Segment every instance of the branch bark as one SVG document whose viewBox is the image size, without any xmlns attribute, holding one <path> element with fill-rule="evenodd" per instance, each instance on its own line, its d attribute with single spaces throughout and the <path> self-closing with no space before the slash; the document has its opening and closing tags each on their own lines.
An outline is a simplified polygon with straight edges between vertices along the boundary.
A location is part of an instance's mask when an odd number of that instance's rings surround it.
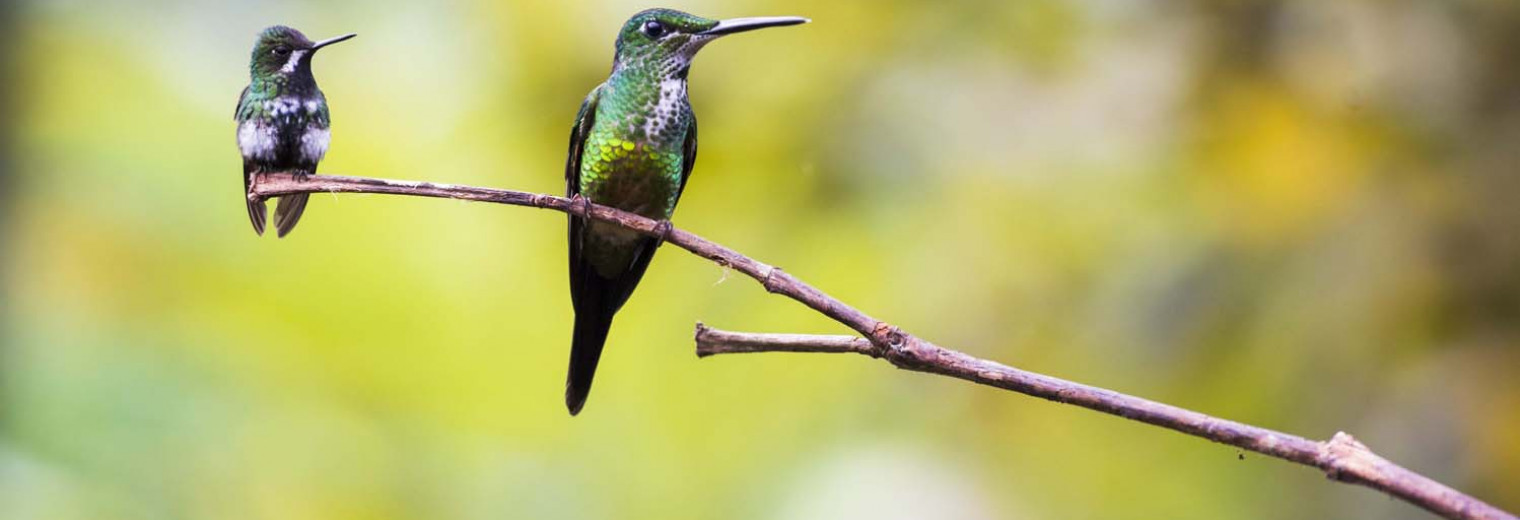
<svg viewBox="0 0 1520 520">
<path fill-rule="evenodd" d="M 1219 418 L 1162 403 L 1002 365 L 938 346 L 869 316 L 773 266 L 754 260 L 733 250 L 662 222 L 576 198 L 468 186 L 324 175 L 299 180 L 284 172 L 257 176 L 247 196 L 252 200 L 297 193 L 374 193 L 446 198 L 542 208 L 580 215 L 653 236 L 757 280 L 769 292 L 789 297 L 853 329 L 861 337 L 727 332 L 697 324 L 696 339 L 698 356 L 734 353 L 779 352 L 852 353 L 883 359 L 902 369 L 943 375 L 1062 403 L 1074 405 L 1168 429 L 1315 468 L 1333 480 L 1370 487 L 1450 519 L 1519 520 L 1516 516 L 1384 459 L 1345 432 L 1339 432 L 1327 441 L 1318 441 Z"/>
</svg>

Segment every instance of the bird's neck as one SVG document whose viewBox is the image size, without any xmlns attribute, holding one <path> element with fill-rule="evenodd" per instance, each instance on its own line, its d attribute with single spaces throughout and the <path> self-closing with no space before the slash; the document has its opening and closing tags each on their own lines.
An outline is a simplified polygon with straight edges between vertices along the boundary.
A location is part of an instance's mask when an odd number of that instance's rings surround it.
<svg viewBox="0 0 1520 520">
<path fill-rule="evenodd" d="M 250 86 L 250 94 L 262 99 L 271 99 L 286 96 L 302 98 L 313 97 L 318 90 L 315 80 L 309 70 L 297 70 L 287 74 L 279 74 L 256 76 L 252 78 Z"/>
<path fill-rule="evenodd" d="M 626 82 L 658 85 L 673 79 L 679 79 L 684 83 L 691 64 L 691 57 L 680 54 L 659 55 L 661 56 L 645 55 L 620 56 L 614 64 L 611 80 L 616 83 Z"/>
<path fill-rule="evenodd" d="M 610 95 L 622 100 L 631 101 L 627 105 L 635 111 L 670 109 L 674 107 L 685 105 L 687 100 L 687 87 L 686 68 L 674 69 L 650 67 L 625 67 L 614 71 L 607 82 L 611 88 Z"/>
<path fill-rule="evenodd" d="M 614 73 L 607 83 L 598 116 L 606 121 L 614 131 L 625 134 L 625 138 L 647 143 L 679 142 L 685 133 L 690 107 L 687 95 L 687 83 L 684 76 L 651 74 L 646 71 L 631 69 L 626 69 Z"/>
</svg>

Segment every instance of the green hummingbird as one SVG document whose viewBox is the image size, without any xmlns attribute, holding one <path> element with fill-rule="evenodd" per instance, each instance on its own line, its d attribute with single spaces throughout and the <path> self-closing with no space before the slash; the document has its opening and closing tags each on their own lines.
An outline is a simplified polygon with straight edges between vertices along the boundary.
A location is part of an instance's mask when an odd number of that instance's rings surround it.
<svg viewBox="0 0 1520 520">
<path fill-rule="evenodd" d="M 349 34 L 314 43 L 297 30 L 283 26 L 273 26 L 262 31 L 255 42 L 250 61 L 250 83 L 242 92 L 234 116 L 238 124 L 237 137 L 243 160 L 245 192 L 250 189 L 254 175 L 262 172 L 293 171 L 298 176 L 313 174 L 328 148 L 330 118 L 325 96 L 317 86 L 311 70 L 311 59 L 320 48 L 357 36 Z M 274 216 L 279 238 L 288 234 L 300 219 L 308 199 L 308 193 L 281 196 Z M 267 220 L 264 202 L 247 200 L 247 213 L 257 234 L 262 235 Z"/>
<path fill-rule="evenodd" d="M 624 24 L 617 37 L 614 63 L 609 79 L 592 90 L 580 107 L 571 132 L 566 169 L 567 196 L 576 196 L 658 220 L 669 220 L 692 171 L 697 151 L 697 123 L 687 96 L 687 78 L 694 55 L 710 41 L 725 35 L 761 28 L 801 24 L 810 21 L 800 17 L 766 17 L 713 20 L 670 9 L 651 9 L 637 13 Z M 569 271 L 575 321 L 565 398 L 571 416 L 577 414 L 585 404 L 613 317 L 634 290 L 661 242 L 610 224 L 591 222 L 573 214 L 569 218 Z"/>
</svg>

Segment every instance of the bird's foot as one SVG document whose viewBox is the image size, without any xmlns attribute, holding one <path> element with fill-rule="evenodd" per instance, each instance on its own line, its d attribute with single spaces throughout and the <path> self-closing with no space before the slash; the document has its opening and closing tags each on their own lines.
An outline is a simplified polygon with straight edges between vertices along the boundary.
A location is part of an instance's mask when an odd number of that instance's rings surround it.
<svg viewBox="0 0 1520 520">
<path fill-rule="evenodd" d="M 294 180 L 298 182 L 306 182 L 313 173 L 309 171 L 303 170 L 293 170 L 291 173 Z"/>
<path fill-rule="evenodd" d="M 585 197 L 580 194 L 575 194 L 570 197 L 569 211 L 572 215 L 581 217 L 589 222 L 591 219 L 591 209 L 592 203 Z"/>
<path fill-rule="evenodd" d="M 660 245 L 666 242 L 673 229 L 673 225 L 670 220 L 667 219 L 657 220 L 654 229 L 654 236 Z"/>
</svg>

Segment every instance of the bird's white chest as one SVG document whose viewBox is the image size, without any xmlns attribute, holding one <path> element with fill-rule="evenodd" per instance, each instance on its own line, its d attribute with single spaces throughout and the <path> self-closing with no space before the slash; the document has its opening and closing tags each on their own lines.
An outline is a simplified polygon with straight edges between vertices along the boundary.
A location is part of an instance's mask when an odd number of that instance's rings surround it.
<svg viewBox="0 0 1520 520">
<path fill-rule="evenodd" d="M 296 120 L 315 119 L 318 115 L 323 106 L 322 100 L 318 98 L 277 97 L 263 102 L 263 111 L 271 118 L 277 120 Z"/>
<path fill-rule="evenodd" d="M 265 102 L 263 106 L 265 117 L 249 119 L 240 123 L 238 130 L 238 144 L 243 157 L 272 162 L 295 161 L 313 163 L 320 161 L 324 157 L 330 142 L 330 131 L 318 122 L 318 115 L 322 107 L 319 100 L 303 100 L 291 98 L 279 98 Z"/>
<path fill-rule="evenodd" d="M 655 140 L 659 140 L 664 137 L 666 133 L 676 130 L 685 130 L 677 127 L 676 122 L 687 99 L 686 81 L 673 78 L 660 82 L 660 94 L 643 126 L 644 134 Z"/>
<path fill-rule="evenodd" d="M 248 158 L 269 161 L 274 160 L 279 140 L 278 130 L 275 126 L 256 119 L 241 122 L 238 131 L 238 144 L 243 157 Z"/>
<path fill-rule="evenodd" d="M 330 131 L 326 128 L 321 128 L 311 125 L 300 136 L 299 150 L 302 162 L 315 163 L 321 161 L 325 155 L 330 143 Z"/>
</svg>

